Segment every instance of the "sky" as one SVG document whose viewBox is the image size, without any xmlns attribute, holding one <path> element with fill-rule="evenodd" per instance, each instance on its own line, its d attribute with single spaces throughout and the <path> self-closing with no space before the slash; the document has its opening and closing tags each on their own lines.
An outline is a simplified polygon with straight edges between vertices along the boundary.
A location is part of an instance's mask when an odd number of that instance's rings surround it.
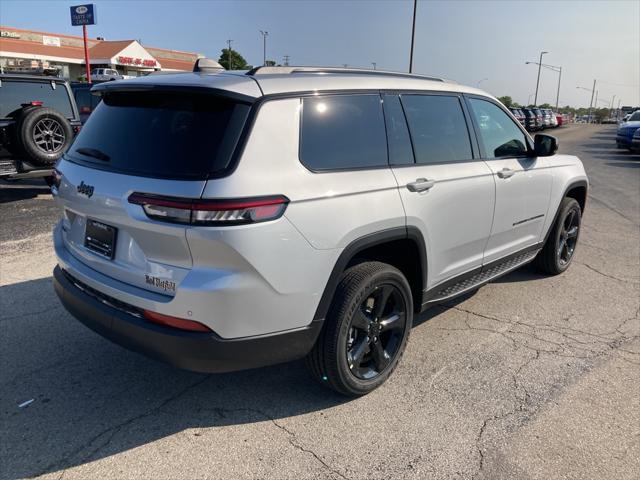
<svg viewBox="0 0 640 480">
<path fill-rule="evenodd" d="M 562 67 L 560 105 L 588 106 L 592 93 L 575 87 L 592 88 L 595 78 L 599 107 L 609 106 L 615 94 L 614 106 L 621 100 L 623 105 L 640 105 L 640 0 L 510 1 L 418 0 L 413 72 L 450 78 L 460 83 L 480 87 L 496 96 L 508 95 L 521 104 L 532 103 L 536 85 L 537 65 L 526 65 L 525 61 L 537 61 L 541 51 L 547 51 L 542 63 Z M 227 40 L 253 65 L 262 64 L 262 37 L 259 30 L 267 31 L 267 57 L 282 64 L 284 55 L 289 55 L 291 65 L 351 66 L 370 68 L 375 61 L 378 69 L 408 71 L 413 0 L 361 0 L 349 1 L 327 0 L 246 0 L 224 1 L 154 0 L 142 1 L 96 0 L 99 24 L 89 27 L 90 37 L 103 36 L 109 40 L 138 39 L 145 45 L 197 52 L 217 60 Z M 70 26 L 69 6 L 81 4 L 73 1 L 0 0 L 0 25 L 81 36 L 81 28 Z M 542 69 L 537 103 L 555 104 L 559 75 L 552 70 Z"/>
</svg>

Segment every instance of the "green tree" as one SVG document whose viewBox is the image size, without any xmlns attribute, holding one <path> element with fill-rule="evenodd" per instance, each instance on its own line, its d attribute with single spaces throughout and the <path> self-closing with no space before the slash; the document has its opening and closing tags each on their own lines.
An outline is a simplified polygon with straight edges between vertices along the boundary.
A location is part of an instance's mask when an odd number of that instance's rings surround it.
<svg viewBox="0 0 640 480">
<path fill-rule="evenodd" d="M 550 109 L 554 108 L 548 103 L 543 103 L 545 104 L 539 105 L 539 108 Z"/>
<path fill-rule="evenodd" d="M 513 103 L 512 97 L 508 96 L 502 96 L 497 99 L 507 107 L 511 107 Z"/>
<path fill-rule="evenodd" d="M 222 52 L 218 60 L 218 63 L 228 70 L 245 70 L 253 68 L 248 64 L 242 55 L 235 50 L 226 48 L 221 51 Z"/>
<path fill-rule="evenodd" d="M 266 60 L 265 62 L 265 66 L 276 66 L 276 61 L 274 60 Z"/>
</svg>

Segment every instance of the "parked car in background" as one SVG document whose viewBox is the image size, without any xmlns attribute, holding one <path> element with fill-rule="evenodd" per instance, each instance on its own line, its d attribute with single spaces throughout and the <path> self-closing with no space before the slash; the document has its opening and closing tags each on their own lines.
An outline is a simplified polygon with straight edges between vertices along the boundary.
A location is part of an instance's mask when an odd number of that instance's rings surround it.
<svg viewBox="0 0 640 480">
<path fill-rule="evenodd" d="M 546 126 L 545 120 L 545 116 L 542 111 L 538 108 L 534 107 L 532 110 L 536 116 L 536 118 L 539 129 L 544 129 Z"/>
<path fill-rule="evenodd" d="M 107 81 L 120 80 L 124 79 L 124 76 L 120 74 L 117 70 L 113 69 L 105 68 L 96 68 L 91 71 L 91 81 Z"/>
<path fill-rule="evenodd" d="M 556 118 L 557 126 L 562 126 L 565 122 L 564 123 L 564 118 L 562 114 L 557 114 L 557 113 L 555 114 Z"/>
<path fill-rule="evenodd" d="M 556 115 L 551 109 L 546 109 L 545 111 L 549 118 L 550 124 L 551 127 L 554 128 L 558 126 Z"/>
<path fill-rule="evenodd" d="M 68 83 L 63 78 L 44 76 L 30 75 L 0 74 L 0 178 L 13 179 L 32 177 L 50 177 L 54 164 L 66 150 L 81 127 L 79 115 L 72 91 Z"/>
<path fill-rule="evenodd" d="M 632 114 L 626 122 L 619 125 L 617 130 L 616 141 L 618 148 L 624 148 L 631 149 L 632 145 L 632 140 L 636 130 L 640 129 L 640 110 L 637 110 Z"/>
<path fill-rule="evenodd" d="M 539 130 L 539 127 L 535 113 L 529 108 L 522 108 L 521 110 L 525 118 L 525 127 L 529 132 L 533 132 Z"/>
<path fill-rule="evenodd" d="M 93 84 L 83 82 L 72 82 L 71 86 L 78 109 L 81 121 L 83 126 L 91 113 L 101 100 L 99 96 L 93 95 L 89 92 L 93 86 Z"/>
<path fill-rule="evenodd" d="M 631 145 L 630 150 L 635 153 L 640 153 L 640 128 L 637 128 L 632 138 L 632 142 Z"/>
<path fill-rule="evenodd" d="M 526 123 L 524 114 L 520 108 L 518 108 L 510 107 L 509 109 L 522 126 L 525 126 L 525 122 Z"/>
<path fill-rule="evenodd" d="M 384 383 L 401 359 L 416 315 L 428 306 L 450 300 L 530 262 L 547 274 L 557 275 L 569 268 L 578 240 L 589 185 L 581 161 L 575 156 L 557 154 L 557 139 L 547 135 L 530 136 L 497 99 L 476 89 L 434 78 L 333 68 L 259 67 L 246 72 L 200 73 L 200 58 L 193 72 L 103 83 L 93 88 L 103 99 L 56 168 L 56 185 L 51 189 L 62 216 L 52 236 L 58 262 L 52 283 L 64 306 L 84 324 L 117 343 L 179 367 L 206 372 L 234 371 L 306 357 L 309 372 L 320 384 L 350 396 L 364 395 Z"/>
</svg>

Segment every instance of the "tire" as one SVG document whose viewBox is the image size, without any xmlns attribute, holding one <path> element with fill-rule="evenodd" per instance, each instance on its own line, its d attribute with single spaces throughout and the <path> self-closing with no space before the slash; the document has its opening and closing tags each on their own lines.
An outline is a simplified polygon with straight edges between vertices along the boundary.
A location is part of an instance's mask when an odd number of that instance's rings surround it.
<svg viewBox="0 0 640 480">
<path fill-rule="evenodd" d="M 42 107 L 26 108 L 18 120 L 16 135 L 22 152 L 27 159 L 37 166 L 51 166 L 61 157 L 73 140 L 73 131 L 67 119 L 57 111 L 51 108 Z"/>
<path fill-rule="evenodd" d="M 339 283 L 322 330 L 316 343 L 306 359 L 306 364 L 313 377 L 323 385 L 347 396 L 359 396 L 367 394 L 385 382 L 395 369 L 406 347 L 413 320 L 413 302 L 410 286 L 402 273 L 390 265 L 378 262 L 364 262 L 350 268 L 344 272 Z"/>
<path fill-rule="evenodd" d="M 551 231 L 542 250 L 538 254 L 534 261 L 535 266 L 542 272 L 552 275 L 556 275 L 562 273 L 568 268 L 572 261 L 579 238 L 582 212 L 580 206 L 574 198 L 564 197 L 559 208 L 559 212 Z"/>
</svg>

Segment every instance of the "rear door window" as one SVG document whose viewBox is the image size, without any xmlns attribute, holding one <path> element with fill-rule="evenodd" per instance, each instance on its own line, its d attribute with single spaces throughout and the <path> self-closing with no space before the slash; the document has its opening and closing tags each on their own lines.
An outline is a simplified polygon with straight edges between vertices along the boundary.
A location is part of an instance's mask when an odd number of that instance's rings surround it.
<svg viewBox="0 0 640 480">
<path fill-rule="evenodd" d="M 2 79 L 0 90 L 0 118 L 14 117 L 21 109 L 23 104 L 38 101 L 43 103 L 43 106 L 55 109 L 67 118 L 74 118 L 70 96 L 64 84 L 60 83 L 55 83 L 56 89 L 52 88 L 51 81 L 36 82 Z"/>
<path fill-rule="evenodd" d="M 307 97 L 303 98 L 300 143 L 300 161 L 312 171 L 318 171 L 380 167 L 388 165 L 385 128 L 380 95 L 375 94 L 359 94 Z"/>
<path fill-rule="evenodd" d="M 469 160 L 473 158 L 469 134 L 459 96 L 438 95 L 410 94 L 401 96 L 402 102 L 409 127 L 415 155 L 416 163 L 423 164 L 443 163 Z"/>
<path fill-rule="evenodd" d="M 210 94 L 185 92 L 117 92 L 107 92 L 76 138 L 67 155 L 70 160 L 100 169 L 149 177 L 180 179 L 203 179 L 222 172 L 230 165 L 232 155 L 248 116 L 250 105 Z"/>
</svg>

